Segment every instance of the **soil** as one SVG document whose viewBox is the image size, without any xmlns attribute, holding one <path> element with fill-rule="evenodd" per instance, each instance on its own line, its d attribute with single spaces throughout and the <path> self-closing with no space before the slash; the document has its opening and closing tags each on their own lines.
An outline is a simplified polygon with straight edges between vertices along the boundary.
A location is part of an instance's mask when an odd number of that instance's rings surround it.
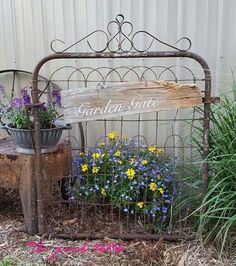
<svg viewBox="0 0 236 266">
<path fill-rule="evenodd" d="M 227 259 L 225 258 L 218 258 L 216 250 L 212 247 L 202 247 L 199 242 L 195 241 L 188 242 L 168 243 L 161 240 L 157 241 L 126 241 L 128 242 L 106 239 L 102 241 L 87 241 L 88 250 L 85 252 L 77 252 L 73 253 L 68 251 L 75 247 L 81 247 L 85 241 L 73 241 L 58 239 L 45 239 L 38 236 L 30 236 L 26 234 L 18 192 L 14 190 L 6 190 L 0 189 L 0 265 L 4 266 L 11 265 L 81 265 L 87 266 L 104 265 L 151 265 L 182 266 L 186 265 L 197 266 L 231 266 L 236 265 L 236 258 Z M 94 249 L 94 245 L 99 244 L 111 246 L 115 244 L 120 245 L 121 242 L 124 244 L 124 249 L 120 253 L 110 252 L 100 252 Z M 37 252 L 32 248 L 28 246 L 29 242 L 34 244 L 42 242 L 43 248 Z M 61 252 L 57 253 L 53 260 L 50 260 L 58 247 L 68 247 L 67 251 L 65 249 Z"/>
</svg>

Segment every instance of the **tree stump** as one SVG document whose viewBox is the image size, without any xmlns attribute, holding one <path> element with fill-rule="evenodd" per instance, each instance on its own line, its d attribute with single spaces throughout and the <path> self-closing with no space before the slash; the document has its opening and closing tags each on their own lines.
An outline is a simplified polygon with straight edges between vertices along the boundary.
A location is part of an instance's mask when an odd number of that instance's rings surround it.
<svg viewBox="0 0 236 266">
<path fill-rule="evenodd" d="M 7 139 L 0 139 L 0 188 L 6 188 L 19 189 L 27 234 L 33 235 L 38 232 L 37 219 L 37 193 L 35 172 L 34 155 L 29 155 L 17 153 L 16 154 L 14 145 L 10 139 L 6 138 Z M 64 142 L 60 144 L 55 152 L 47 154 L 43 154 L 42 156 L 44 192 L 45 196 L 45 204 L 47 204 L 47 198 L 51 195 L 53 184 L 60 180 L 71 173 L 71 147 L 69 142 Z"/>
</svg>

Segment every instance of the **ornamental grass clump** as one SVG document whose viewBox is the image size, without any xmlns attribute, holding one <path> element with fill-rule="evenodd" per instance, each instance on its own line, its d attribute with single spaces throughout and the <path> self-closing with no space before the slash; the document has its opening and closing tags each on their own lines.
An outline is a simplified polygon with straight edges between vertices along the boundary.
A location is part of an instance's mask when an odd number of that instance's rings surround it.
<svg viewBox="0 0 236 266">
<path fill-rule="evenodd" d="M 213 242 L 218 246 L 221 255 L 226 247 L 236 245 L 236 83 L 234 82 L 232 87 L 233 89 L 233 97 L 223 96 L 221 99 L 221 104 L 213 107 L 211 115 L 211 126 L 209 146 L 209 155 L 207 159 L 210 167 L 210 181 L 207 193 L 200 208 L 199 227 L 199 232 L 204 242 L 204 243 Z"/>
<path fill-rule="evenodd" d="M 134 141 L 128 141 L 123 138 L 119 139 L 117 133 L 114 131 L 107 135 L 106 143 L 100 143 L 97 148 L 90 150 L 85 154 L 81 153 L 79 157 L 73 158 L 77 168 L 76 185 L 72 186 L 69 193 L 71 199 L 76 199 L 81 201 L 85 201 L 101 203 L 101 202 L 111 204 L 114 208 L 131 217 L 137 214 L 141 217 L 147 217 L 156 224 L 163 224 L 168 217 L 173 200 L 174 188 L 174 168 L 173 161 L 164 154 L 164 149 L 146 145 L 139 145 Z"/>
<path fill-rule="evenodd" d="M 10 99 L 7 96 L 5 87 L 0 83 L 0 124 L 10 123 L 9 125 L 14 128 L 21 129 L 28 129 L 29 127 L 33 127 L 32 108 L 30 108 L 32 101 L 30 94 L 32 88 L 29 86 L 21 90 L 21 91 L 19 96 L 15 96 Z M 57 109 L 61 106 L 61 99 L 60 92 L 54 87 L 51 94 L 51 102 L 47 104 L 43 103 L 38 106 L 40 119 L 40 126 L 42 129 L 46 129 L 55 127 L 54 122 L 58 117 L 58 113 Z M 27 106 L 28 108 L 28 114 L 27 111 Z"/>
</svg>

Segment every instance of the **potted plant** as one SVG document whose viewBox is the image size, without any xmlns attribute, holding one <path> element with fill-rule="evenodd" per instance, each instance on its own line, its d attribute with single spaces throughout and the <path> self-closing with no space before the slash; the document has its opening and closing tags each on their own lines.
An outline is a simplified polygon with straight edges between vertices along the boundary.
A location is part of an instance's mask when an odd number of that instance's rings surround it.
<svg viewBox="0 0 236 266">
<path fill-rule="evenodd" d="M 33 111 L 31 107 L 32 101 L 29 93 L 31 89 L 31 85 L 23 89 L 22 89 L 19 97 L 15 96 L 9 101 L 6 95 L 6 91 L 3 85 L 0 85 L 0 118 L 1 128 L 5 129 L 11 136 L 13 141 L 16 146 L 16 151 L 21 153 L 32 154 L 34 153 L 34 129 L 32 111 Z M 49 103 L 43 103 L 38 106 L 40 119 L 41 135 L 41 143 L 42 153 L 46 153 L 55 151 L 63 130 L 67 129 L 71 129 L 71 125 L 64 125 L 58 118 L 58 108 L 61 107 L 61 98 L 59 90 L 54 88 L 53 87 Z"/>
</svg>

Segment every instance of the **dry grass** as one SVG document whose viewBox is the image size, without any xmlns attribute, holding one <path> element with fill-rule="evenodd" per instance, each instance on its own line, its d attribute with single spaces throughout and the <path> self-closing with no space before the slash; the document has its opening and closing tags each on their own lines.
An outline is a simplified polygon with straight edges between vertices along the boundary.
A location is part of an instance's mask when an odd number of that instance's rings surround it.
<svg viewBox="0 0 236 266">
<path fill-rule="evenodd" d="M 109 253 L 99 253 L 92 250 L 92 246 L 100 241 L 89 241 L 89 252 L 72 254 L 64 253 L 59 254 L 55 261 L 52 265 L 86 265 L 84 266 L 107 265 L 151 265 L 182 266 L 186 265 L 197 266 L 229 266 L 236 265 L 236 262 L 227 260 L 222 261 L 218 259 L 215 251 L 212 247 L 206 248 L 201 247 L 198 242 L 176 243 L 166 243 L 162 241 L 158 241 L 148 242 L 142 241 L 124 242 L 125 250 L 119 254 Z M 3 258 L 11 264 L 7 265 L 48 265 L 48 258 L 56 247 L 63 246 L 70 247 L 81 246 L 81 241 L 73 241 L 57 239 L 42 239 L 44 245 L 50 249 L 46 252 L 40 253 L 31 253 L 31 249 L 26 245 L 28 241 L 40 241 L 41 239 L 37 236 L 30 236 L 26 234 L 21 211 L 18 195 L 9 191 L 4 191 L 4 195 L 0 193 L 0 265 Z M 102 243 L 115 243 L 120 241 L 109 239 L 104 239 Z"/>
</svg>

